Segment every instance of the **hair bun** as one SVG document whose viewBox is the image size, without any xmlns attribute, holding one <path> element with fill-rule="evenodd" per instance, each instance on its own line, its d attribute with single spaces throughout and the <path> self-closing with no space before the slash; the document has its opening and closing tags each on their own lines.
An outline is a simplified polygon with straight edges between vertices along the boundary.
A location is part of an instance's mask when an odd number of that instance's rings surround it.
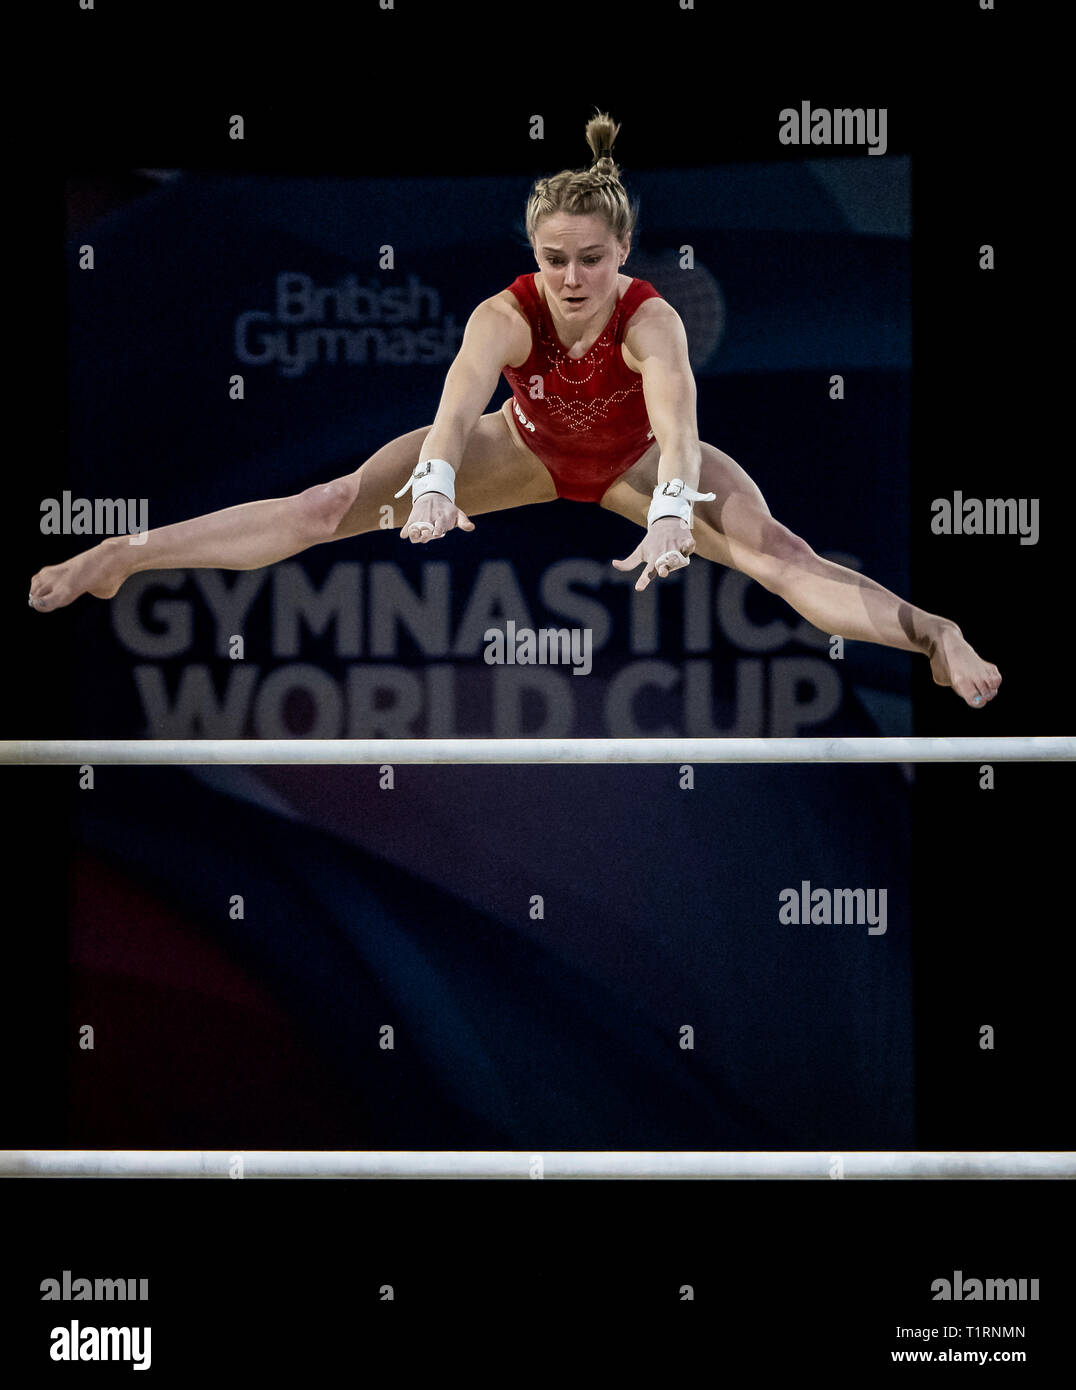
<svg viewBox="0 0 1076 1390">
<path fill-rule="evenodd" d="M 609 114 L 596 111 L 587 123 L 586 130 L 586 138 L 592 152 L 595 164 L 608 160 L 612 162 L 612 150 L 620 128 L 613 120 Z"/>
<path fill-rule="evenodd" d="M 563 170 L 555 175 L 535 180 L 526 208 L 525 221 L 527 238 L 533 247 L 537 227 L 540 221 L 553 213 L 562 212 L 572 215 L 598 216 L 604 219 L 618 242 L 625 243 L 630 239 L 636 223 L 636 209 L 629 201 L 621 180 L 621 172 L 611 151 L 620 128 L 607 113 L 596 112 L 586 124 L 586 137 L 593 157 L 589 167 Z"/>
</svg>

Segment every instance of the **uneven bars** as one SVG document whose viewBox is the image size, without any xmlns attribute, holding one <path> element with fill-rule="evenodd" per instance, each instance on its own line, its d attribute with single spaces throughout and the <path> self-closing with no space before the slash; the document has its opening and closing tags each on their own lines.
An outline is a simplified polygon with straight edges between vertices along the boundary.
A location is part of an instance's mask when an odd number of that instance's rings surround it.
<svg viewBox="0 0 1076 1390">
<path fill-rule="evenodd" d="M 1076 1153 L 1061 1151 L 592 1151 L 390 1151 L 0 1150 L 0 1177 L 121 1178 L 404 1178 L 527 1179 L 538 1176 L 556 1179 L 956 1179 L 1072 1179 L 1076 1174 Z"/>
<path fill-rule="evenodd" d="M 0 741 L 0 764 L 102 765 L 315 764 L 530 764 L 561 763 L 618 764 L 653 763 L 881 763 L 1066 761 L 1076 758 L 1076 737 L 1063 736 L 1015 737 L 674 738 L 388 739 L 22 740 Z"/>
</svg>

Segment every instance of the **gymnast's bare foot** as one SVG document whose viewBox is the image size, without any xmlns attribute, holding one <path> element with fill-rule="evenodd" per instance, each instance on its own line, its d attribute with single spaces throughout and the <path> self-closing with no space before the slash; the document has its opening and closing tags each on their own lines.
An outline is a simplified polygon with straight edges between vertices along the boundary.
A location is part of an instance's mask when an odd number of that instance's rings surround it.
<svg viewBox="0 0 1076 1390">
<path fill-rule="evenodd" d="M 996 666 L 983 660 L 963 637 L 956 624 L 946 623 L 941 626 L 928 651 L 935 684 L 950 686 L 972 708 L 981 709 L 995 697 L 1002 679 Z"/>
<path fill-rule="evenodd" d="M 127 536 L 111 538 L 61 564 L 43 567 L 31 580 L 29 603 L 36 611 L 45 612 L 66 606 L 85 593 L 104 599 L 112 598 L 128 575 L 123 548 L 129 544 Z"/>
</svg>

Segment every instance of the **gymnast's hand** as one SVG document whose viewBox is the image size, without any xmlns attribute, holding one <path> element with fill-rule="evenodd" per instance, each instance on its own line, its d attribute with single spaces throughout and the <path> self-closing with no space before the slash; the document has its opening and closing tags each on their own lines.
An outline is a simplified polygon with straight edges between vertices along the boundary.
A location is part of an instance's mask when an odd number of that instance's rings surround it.
<svg viewBox="0 0 1076 1390">
<path fill-rule="evenodd" d="M 660 517 L 654 521 L 634 551 L 624 560 L 612 559 L 613 566 L 622 571 L 632 571 L 642 562 L 645 567 L 634 587 L 638 591 L 644 590 L 655 577 L 665 578 L 670 573 L 687 566 L 691 555 L 695 549 L 695 540 L 687 523 L 677 517 Z"/>
<path fill-rule="evenodd" d="M 400 533 L 400 538 L 409 540 L 416 545 L 441 537 L 455 527 L 469 532 L 475 529 L 474 524 L 460 508 L 445 494 L 434 492 L 426 492 L 415 501 L 407 521 Z"/>
</svg>

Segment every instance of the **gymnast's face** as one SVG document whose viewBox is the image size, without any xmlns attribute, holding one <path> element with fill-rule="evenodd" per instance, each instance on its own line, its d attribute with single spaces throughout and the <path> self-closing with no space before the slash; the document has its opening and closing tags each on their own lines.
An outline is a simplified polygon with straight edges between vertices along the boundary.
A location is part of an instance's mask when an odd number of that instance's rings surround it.
<svg viewBox="0 0 1076 1390">
<path fill-rule="evenodd" d="M 555 314 L 567 321 L 583 323 L 596 314 L 610 310 L 617 293 L 617 276 L 631 244 L 618 244 L 606 221 L 601 216 L 564 213 L 554 213 L 543 219 L 535 229 L 534 248 L 547 298 Z"/>
</svg>

